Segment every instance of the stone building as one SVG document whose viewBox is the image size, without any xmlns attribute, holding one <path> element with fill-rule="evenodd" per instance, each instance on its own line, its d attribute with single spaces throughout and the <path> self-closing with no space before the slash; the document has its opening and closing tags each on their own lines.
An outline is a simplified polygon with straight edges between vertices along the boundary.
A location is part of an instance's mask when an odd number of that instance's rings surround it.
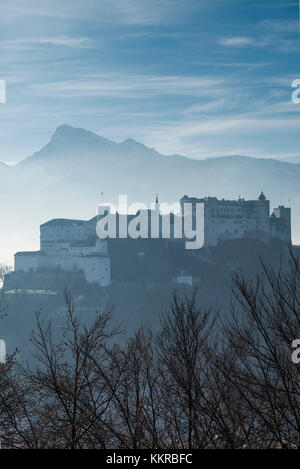
<svg viewBox="0 0 300 469">
<path fill-rule="evenodd" d="M 108 254 L 107 241 L 98 239 L 96 235 L 96 223 L 95 219 L 87 221 L 79 220 L 55 219 L 40 226 L 40 250 L 33 252 L 19 252 L 15 254 L 15 271 L 18 272 L 22 271 L 27 272 L 42 269 L 54 269 L 58 268 L 68 271 L 83 271 L 85 278 L 88 283 L 97 283 L 101 286 L 105 287 L 110 285 L 111 273 L 110 258 Z"/>
<path fill-rule="evenodd" d="M 263 190 L 257 200 L 247 200 L 239 198 L 238 200 L 219 200 L 215 197 L 197 198 L 192 198 L 185 195 L 181 200 L 182 210 L 186 202 L 192 205 L 193 214 L 195 214 L 196 203 L 204 203 L 204 246 L 215 246 L 224 240 L 245 238 L 252 239 L 259 239 L 266 242 L 271 238 L 279 239 L 286 242 L 291 243 L 291 209 L 283 206 L 276 207 L 270 217 L 270 201 L 266 199 Z"/>
</svg>

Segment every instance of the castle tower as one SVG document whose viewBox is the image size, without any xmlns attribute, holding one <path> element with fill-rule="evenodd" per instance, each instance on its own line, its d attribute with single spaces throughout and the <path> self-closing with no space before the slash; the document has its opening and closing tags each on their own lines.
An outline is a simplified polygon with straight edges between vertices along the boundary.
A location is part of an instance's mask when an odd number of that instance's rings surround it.
<svg viewBox="0 0 300 469">
<path fill-rule="evenodd" d="M 266 199 L 265 195 L 264 194 L 263 190 L 262 190 L 260 195 L 258 199 L 258 200 L 263 201 L 267 200 Z"/>
<path fill-rule="evenodd" d="M 270 230 L 270 202 L 267 198 L 262 190 L 258 198 L 257 205 L 257 224 L 256 228 L 258 236 L 259 238 L 261 235 L 261 233 L 268 233 L 268 237 L 269 236 Z"/>
<path fill-rule="evenodd" d="M 271 230 L 272 236 L 276 238 L 286 242 L 291 243 L 291 208 L 286 207 L 282 206 L 278 206 L 280 207 L 275 208 L 271 217 Z"/>
</svg>

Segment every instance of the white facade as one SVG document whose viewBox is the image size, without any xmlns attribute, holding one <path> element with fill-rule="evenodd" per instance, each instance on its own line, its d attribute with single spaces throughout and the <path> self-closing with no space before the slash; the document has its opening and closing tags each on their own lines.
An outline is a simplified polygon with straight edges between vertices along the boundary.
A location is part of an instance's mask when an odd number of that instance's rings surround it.
<svg viewBox="0 0 300 469">
<path fill-rule="evenodd" d="M 270 218 L 270 201 L 266 199 L 262 192 L 257 200 L 248 200 L 240 199 L 233 201 L 224 199 L 220 200 L 214 197 L 209 197 L 201 199 L 184 196 L 181 200 L 182 207 L 187 203 L 191 203 L 194 215 L 197 203 L 204 203 L 204 246 L 216 246 L 220 242 L 231 239 L 240 239 L 244 238 L 253 239 L 260 239 L 267 242 L 272 236 L 283 241 L 291 242 L 291 224 L 290 209 L 283 207 L 276 208 Z"/>
<path fill-rule="evenodd" d="M 35 271 L 42 268 L 51 270 L 58 268 L 67 271 L 83 271 L 85 278 L 88 283 L 98 283 L 101 287 L 106 287 L 110 285 L 111 275 L 111 267 L 110 258 L 108 254 L 107 241 L 98 239 L 96 235 L 96 228 L 95 219 L 89 221 L 69 220 L 52 220 L 40 227 L 41 231 L 40 241 L 41 245 L 40 251 L 34 252 L 20 252 L 15 254 L 15 271 L 22 271 L 26 272 Z"/>
<path fill-rule="evenodd" d="M 15 256 L 15 271 L 21 271 L 28 272 L 31 270 L 37 270 L 40 266 L 40 253 L 41 252 L 38 251 L 34 252 L 30 252 L 16 253 Z"/>
<path fill-rule="evenodd" d="M 183 272 L 180 272 L 175 278 L 175 284 L 180 285 L 187 285 L 191 287 L 193 286 L 193 277 L 187 273 Z"/>
<path fill-rule="evenodd" d="M 48 251 L 55 250 L 58 242 L 84 242 L 96 236 L 95 227 L 93 220 L 87 221 L 78 220 L 54 219 L 40 226 L 40 249 L 43 251 Z"/>
</svg>

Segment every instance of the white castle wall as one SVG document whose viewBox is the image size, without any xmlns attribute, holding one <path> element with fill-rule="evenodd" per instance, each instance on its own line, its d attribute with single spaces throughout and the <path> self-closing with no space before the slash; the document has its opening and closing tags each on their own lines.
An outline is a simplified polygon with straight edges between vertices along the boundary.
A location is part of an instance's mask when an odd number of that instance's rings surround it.
<svg viewBox="0 0 300 469">
<path fill-rule="evenodd" d="M 15 271 L 21 271 L 28 272 L 31 270 L 35 270 L 39 268 L 41 264 L 40 263 L 40 257 L 39 252 L 35 252 L 37 253 L 17 253 L 15 256 Z"/>
<path fill-rule="evenodd" d="M 36 252 L 30 252 L 17 253 L 15 256 L 15 271 L 25 271 L 23 272 L 35 271 L 41 268 L 51 269 L 58 268 L 67 271 L 82 270 L 88 283 L 96 282 L 101 286 L 109 286 L 111 277 L 110 257 L 108 255 L 107 241 L 95 238 L 95 224 L 87 222 L 61 220 L 54 220 L 41 226 L 41 250 Z"/>
<path fill-rule="evenodd" d="M 269 221 L 269 207 L 268 202 L 259 202 L 254 204 L 246 203 L 237 204 L 224 201 L 216 203 L 212 202 L 205 205 L 205 245 L 215 246 L 220 241 L 228 239 L 239 239 L 245 237 L 252 237 L 256 238 L 264 234 L 268 235 L 270 230 Z"/>
<path fill-rule="evenodd" d="M 290 209 L 283 207 L 274 208 L 274 214 L 270 218 L 270 202 L 265 197 L 262 192 L 258 200 L 249 200 L 239 199 L 236 201 L 222 200 L 212 197 L 202 199 L 192 198 L 186 196 L 181 199 L 181 207 L 188 203 L 192 205 L 194 217 L 196 213 L 196 204 L 200 203 L 204 204 L 204 246 L 216 246 L 220 242 L 229 239 L 252 238 L 267 241 L 271 236 L 291 243 L 291 226 Z"/>
<path fill-rule="evenodd" d="M 40 245 L 41 249 L 46 251 L 50 250 L 55 249 L 55 246 L 58 241 L 86 241 L 90 237 L 95 236 L 95 224 L 93 223 L 81 221 L 74 221 L 74 222 L 66 220 L 54 220 L 45 224 L 40 226 Z"/>
</svg>

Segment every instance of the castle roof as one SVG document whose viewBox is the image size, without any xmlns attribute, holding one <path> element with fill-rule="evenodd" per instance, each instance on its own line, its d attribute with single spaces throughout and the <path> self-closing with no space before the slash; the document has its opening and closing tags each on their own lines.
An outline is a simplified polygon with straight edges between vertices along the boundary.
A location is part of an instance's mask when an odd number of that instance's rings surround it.
<svg viewBox="0 0 300 469">
<path fill-rule="evenodd" d="M 15 256 L 20 255 L 40 255 L 43 253 L 40 251 L 18 251 L 20 252 L 16 252 L 15 255 Z"/>
<path fill-rule="evenodd" d="M 81 225 L 88 222 L 83 220 L 67 219 L 53 219 L 51 220 L 50 220 L 41 225 L 42 226 L 51 226 L 49 225 L 58 226 L 64 226 L 71 225 L 69 226 L 77 225 Z"/>
<path fill-rule="evenodd" d="M 87 223 L 97 223 L 97 222 L 99 219 L 99 215 L 97 215 L 95 216 L 89 220 L 88 221 Z"/>
</svg>

